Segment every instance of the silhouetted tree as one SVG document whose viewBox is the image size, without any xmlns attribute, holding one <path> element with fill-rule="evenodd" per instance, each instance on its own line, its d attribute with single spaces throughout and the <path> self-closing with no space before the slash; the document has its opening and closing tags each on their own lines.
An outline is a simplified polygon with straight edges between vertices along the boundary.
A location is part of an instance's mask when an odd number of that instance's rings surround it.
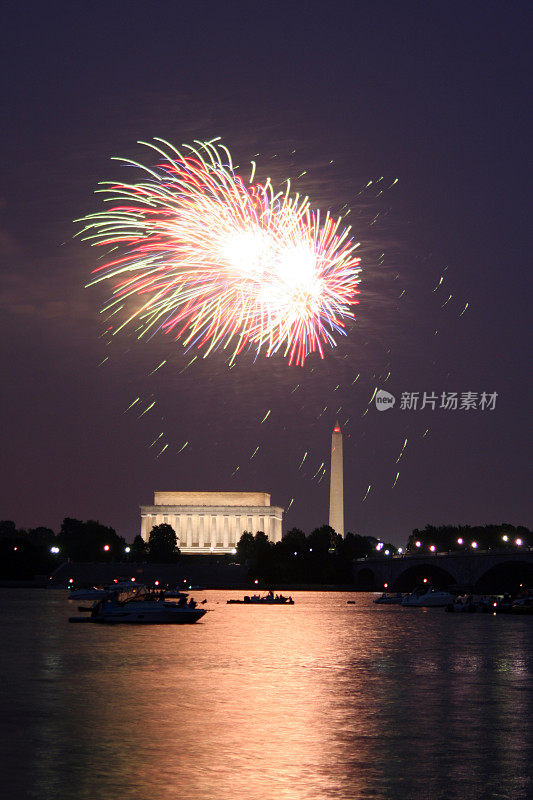
<svg viewBox="0 0 533 800">
<path fill-rule="evenodd" d="M 48 548 L 54 544 L 56 540 L 55 532 L 50 528 L 39 526 L 28 530 L 28 537 L 33 543 L 44 548 Z"/>
<path fill-rule="evenodd" d="M 179 557 L 180 552 L 177 546 L 177 538 L 174 530 L 169 524 L 163 523 L 154 527 L 150 533 L 148 543 L 150 559 L 153 562 L 173 562 Z"/>
<path fill-rule="evenodd" d="M 377 540 L 373 537 L 363 536 L 349 532 L 348 531 L 341 547 L 342 551 L 346 558 L 354 559 L 372 556 L 376 553 L 375 548 L 377 544 Z"/>
<path fill-rule="evenodd" d="M 21 532 L 17 530 L 15 522 L 11 520 L 2 520 L 0 523 L 0 537 L 7 536 L 15 536 L 20 534 Z"/>
<path fill-rule="evenodd" d="M 244 531 L 239 540 L 237 547 L 237 560 L 241 563 L 252 560 L 255 556 L 256 552 L 254 536 L 249 531 Z"/>
<path fill-rule="evenodd" d="M 130 560 L 143 562 L 146 558 L 147 554 L 147 544 L 139 533 L 134 539 L 131 547 L 130 554 Z"/>
<path fill-rule="evenodd" d="M 264 556 L 271 546 L 267 536 L 263 531 L 257 531 L 254 537 L 254 542 L 255 548 L 256 558 L 260 558 Z"/>
<path fill-rule="evenodd" d="M 86 522 L 71 518 L 64 518 L 58 538 L 61 555 L 76 561 L 102 561 L 112 559 L 122 559 L 124 555 L 125 540 L 117 534 L 113 528 L 102 525 L 98 521 L 90 520 Z"/>
</svg>

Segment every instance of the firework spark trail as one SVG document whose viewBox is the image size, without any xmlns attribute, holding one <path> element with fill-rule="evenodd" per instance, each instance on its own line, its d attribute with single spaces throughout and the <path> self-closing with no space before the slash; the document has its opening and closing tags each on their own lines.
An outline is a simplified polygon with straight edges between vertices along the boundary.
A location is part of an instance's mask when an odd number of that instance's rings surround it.
<svg viewBox="0 0 533 800">
<path fill-rule="evenodd" d="M 266 414 L 262 420 L 260 424 L 263 424 L 269 416 L 271 413 L 271 409 L 269 409 Z"/>
<path fill-rule="evenodd" d="M 149 376 L 153 375 L 156 371 L 157 371 L 167 362 L 165 358 L 150 374 L 149 372 Z"/>
<path fill-rule="evenodd" d="M 139 415 L 139 419 L 143 416 L 156 405 L 156 401 L 154 401 Z"/>
<path fill-rule="evenodd" d="M 185 448 L 188 444 L 189 443 L 187 440 L 177 452 L 177 454 L 181 453 Z"/>
<path fill-rule="evenodd" d="M 396 464 L 398 464 L 402 457 L 406 446 L 407 446 L 407 437 L 404 441 L 404 442 L 399 455 L 396 461 Z"/>
<path fill-rule="evenodd" d="M 130 409 L 138 402 L 140 401 L 140 397 L 137 397 L 127 408 L 123 413 L 125 413 Z"/>
<path fill-rule="evenodd" d="M 187 365 L 181 369 L 178 373 L 179 374 L 181 374 L 199 357 L 195 356 L 187 363 Z"/>
<path fill-rule="evenodd" d="M 324 466 L 324 462 L 321 462 L 321 463 L 318 468 L 314 475 L 312 476 L 312 480 L 314 480 L 317 476 Z"/>
<path fill-rule="evenodd" d="M 335 347 L 335 335 L 345 333 L 345 320 L 353 319 L 361 262 L 354 254 L 357 244 L 349 236 L 350 228 L 341 228 L 341 220 L 311 209 L 308 197 L 290 196 L 290 180 L 284 192 L 275 192 L 271 183 L 246 185 L 234 170 L 229 151 L 216 140 L 183 146 L 183 153 L 158 137 L 152 143 L 140 142 L 156 152 L 160 162 L 152 168 L 127 159 L 115 159 L 145 172 L 144 180 L 136 184 L 103 182 L 100 189 L 110 207 L 76 221 L 84 224 L 78 235 L 92 245 L 117 249 L 110 260 L 95 269 L 90 285 L 109 280 L 114 282 L 112 298 L 105 306 L 108 311 L 129 301 L 131 313 L 113 330 L 113 336 L 134 320 L 141 322 L 139 338 L 160 330 L 182 341 L 185 347 L 204 348 L 204 357 L 217 347 L 230 348 L 234 357 L 247 347 L 270 356 L 279 351 L 292 363 L 303 365 L 308 354 L 316 351 L 323 359 L 325 346 Z"/>
<path fill-rule="evenodd" d="M 317 484 L 320 484 L 327 472 L 326 468 L 323 468 L 322 472 L 319 478 L 318 479 Z"/>
<path fill-rule="evenodd" d="M 302 459 L 298 468 L 300 470 L 303 465 L 303 464 L 307 457 L 308 453 L 308 451 L 305 451 L 304 455 Z"/>
<path fill-rule="evenodd" d="M 396 476 L 391 488 L 394 488 L 398 480 L 399 476 L 399 470 L 396 474 Z"/>
<path fill-rule="evenodd" d="M 371 489 L 371 485 L 370 483 L 363 498 L 361 502 L 364 502 L 366 499 Z"/>
</svg>

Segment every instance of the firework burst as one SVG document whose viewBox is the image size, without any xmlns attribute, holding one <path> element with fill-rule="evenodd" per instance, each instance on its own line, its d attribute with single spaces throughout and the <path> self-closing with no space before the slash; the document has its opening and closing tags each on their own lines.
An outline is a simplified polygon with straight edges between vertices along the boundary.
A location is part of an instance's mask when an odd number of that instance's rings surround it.
<svg viewBox="0 0 533 800">
<path fill-rule="evenodd" d="M 349 227 L 341 229 L 341 220 L 311 210 L 308 197 L 291 196 L 289 180 L 285 192 L 275 192 L 270 181 L 247 185 L 234 170 L 229 151 L 217 140 L 183 146 L 183 153 L 159 138 L 150 143 L 142 143 L 156 151 L 160 161 L 152 168 L 124 159 L 118 159 L 145 172 L 144 181 L 133 184 L 104 182 L 97 191 L 104 193 L 108 208 L 79 220 L 85 225 L 78 235 L 92 244 L 107 249 L 106 263 L 94 270 L 90 285 L 111 280 L 114 291 L 104 311 L 126 313 L 115 333 L 136 320 L 142 337 L 158 329 L 181 340 L 185 346 L 204 348 L 204 356 L 217 347 L 230 348 L 233 358 L 247 347 L 269 356 L 279 351 L 292 363 L 303 365 L 307 354 L 317 352 L 324 358 L 324 346 L 335 346 L 335 334 L 345 334 L 345 321 L 353 318 L 360 269 Z"/>
</svg>

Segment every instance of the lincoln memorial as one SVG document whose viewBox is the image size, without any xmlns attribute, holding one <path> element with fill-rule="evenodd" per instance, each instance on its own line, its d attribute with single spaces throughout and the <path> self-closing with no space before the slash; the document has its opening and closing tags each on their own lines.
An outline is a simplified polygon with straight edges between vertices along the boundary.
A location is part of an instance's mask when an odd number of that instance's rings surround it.
<svg viewBox="0 0 533 800">
<path fill-rule="evenodd" d="M 254 534 L 258 531 L 263 531 L 271 543 L 281 541 L 283 508 L 270 505 L 270 494 L 255 492 L 199 492 L 155 491 L 154 496 L 154 504 L 150 506 L 141 506 L 141 536 L 147 542 L 151 531 L 156 525 L 165 523 L 170 525 L 176 533 L 180 550 L 186 554 L 232 553 L 244 531 Z"/>
</svg>

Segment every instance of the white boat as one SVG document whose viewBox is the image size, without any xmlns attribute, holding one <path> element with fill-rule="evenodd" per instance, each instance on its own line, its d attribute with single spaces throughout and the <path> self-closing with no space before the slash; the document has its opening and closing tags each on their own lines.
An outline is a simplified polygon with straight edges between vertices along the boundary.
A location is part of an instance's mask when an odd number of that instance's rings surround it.
<svg viewBox="0 0 533 800">
<path fill-rule="evenodd" d="M 204 609 L 198 609 L 194 600 L 187 600 L 185 595 L 178 603 L 167 602 L 161 592 L 151 592 L 147 591 L 127 595 L 121 594 L 108 598 L 103 598 L 94 605 L 89 616 L 69 618 L 69 622 L 91 622 L 103 624 L 188 624 L 195 623 L 208 612 Z"/>
<path fill-rule="evenodd" d="M 143 585 L 134 583 L 130 581 L 119 581 L 108 586 L 95 586 L 86 588 L 74 589 L 69 590 L 68 600 L 86 600 L 97 601 L 106 597 L 111 597 L 118 592 L 123 592 L 138 591 L 147 588 Z"/>
<path fill-rule="evenodd" d="M 431 586 L 425 586 L 421 589 L 416 589 L 411 594 L 406 596 L 402 601 L 402 606 L 423 607 L 444 607 L 453 602 L 455 597 L 448 592 L 435 589 Z"/>
<path fill-rule="evenodd" d="M 392 595 L 390 594 L 384 593 L 380 596 L 374 599 L 373 602 L 376 604 L 400 604 L 403 602 L 404 596 L 401 592 L 396 592 L 398 593 Z"/>
<path fill-rule="evenodd" d="M 103 587 L 93 587 L 70 590 L 68 600 L 89 600 L 96 601 L 107 596 L 107 592 Z"/>
</svg>

